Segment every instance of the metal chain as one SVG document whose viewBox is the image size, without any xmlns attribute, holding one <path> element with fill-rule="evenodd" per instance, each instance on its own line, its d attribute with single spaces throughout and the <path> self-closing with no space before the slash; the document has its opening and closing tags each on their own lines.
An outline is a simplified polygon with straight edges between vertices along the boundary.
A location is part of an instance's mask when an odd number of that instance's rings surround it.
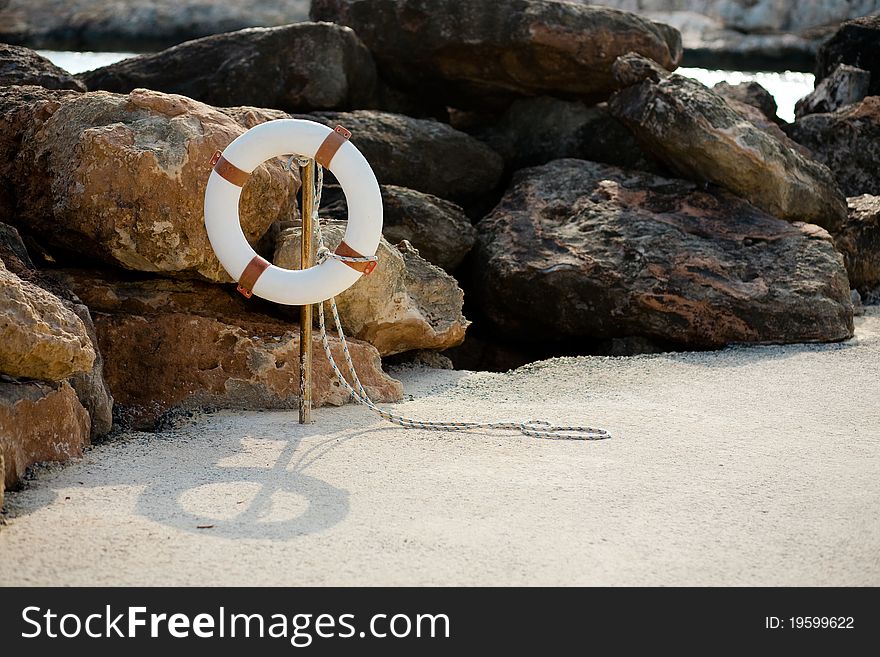
<svg viewBox="0 0 880 657">
<path fill-rule="evenodd" d="M 334 296 L 328 301 L 347 367 L 354 385 L 347 381 L 337 364 L 331 350 L 325 322 L 324 303 L 318 303 L 319 327 L 323 349 L 331 367 L 341 385 L 348 390 L 352 399 L 365 406 L 385 420 L 405 428 L 439 431 L 465 431 L 479 429 L 520 431 L 523 435 L 544 439 L 565 440 L 601 440 L 610 438 L 611 434 L 604 429 L 585 426 L 556 426 L 543 420 L 482 422 L 423 421 L 390 412 L 379 407 L 372 401 L 357 374 L 342 327 Z M 317 171 L 313 223 L 317 237 L 319 264 L 330 257 L 345 262 L 374 262 L 379 260 L 376 255 L 360 258 L 341 256 L 330 251 L 325 245 L 318 212 L 323 185 L 323 167 L 316 163 Z M 298 164 L 303 168 L 308 162 L 308 158 L 297 157 Z M 291 162 L 295 156 L 291 156 L 286 168 L 290 169 Z"/>
</svg>

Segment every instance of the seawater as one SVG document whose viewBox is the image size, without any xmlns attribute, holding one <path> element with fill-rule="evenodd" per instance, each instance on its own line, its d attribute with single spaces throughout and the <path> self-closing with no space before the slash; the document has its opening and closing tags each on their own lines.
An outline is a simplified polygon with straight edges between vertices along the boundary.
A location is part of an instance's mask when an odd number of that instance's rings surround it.
<svg viewBox="0 0 880 657">
<path fill-rule="evenodd" d="M 697 68 L 680 68 L 676 72 L 701 82 L 710 87 L 723 80 L 734 85 L 743 82 L 756 81 L 766 88 L 777 101 L 779 117 L 789 122 L 794 120 L 794 106 L 798 100 L 812 91 L 814 84 L 814 76 L 808 73 L 794 72 L 752 72 L 717 70 Z M 38 52 L 60 67 L 74 74 L 108 65 L 137 54 L 121 52 L 96 52 L 56 51 L 43 50 Z"/>
</svg>

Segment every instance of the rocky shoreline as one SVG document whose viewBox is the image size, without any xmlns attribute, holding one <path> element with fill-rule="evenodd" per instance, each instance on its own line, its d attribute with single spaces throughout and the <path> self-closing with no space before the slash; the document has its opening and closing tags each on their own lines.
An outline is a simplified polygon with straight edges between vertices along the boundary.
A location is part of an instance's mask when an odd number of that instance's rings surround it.
<svg viewBox="0 0 880 657">
<path fill-rule="evenodd" d="M 817 55 L 823 72 L 792 125 L 779 120 L 769 95 L 755 84 L 709 88 L 673 72 L 687 55 L 678 29 L 629 12 L 574 3 L 528 0 L 510 3 L 409 0 L 316 0 L 309 22 L 212 35 L 73 77 L 25 47 L 0 44 L 0 446 L 7 486 L 16 486 L 35 461 L 68 459 L 115 428 L 155 429 L 173 414 L 201 408 L 288 409 L 299 403 L 298 336 L 288 308 L 239 296 L 212 251 L 203 227 L 202 202 L 212 154 L 256 124 L 290 116 L 348 127 L 381 183 L 386 215 L 379 267 L 338 299 L 361 379 L 376 401 L 399 401 L 403 387 L 382 370 L 382 358 L 497 370 L 560 354 L 627 354 L 751 344 L 845 341 L 853 335 L 853 314 L 880 295 L 880 103 L 874 83 L 880 74 L 866 31 L 880 39 L 880 17 L 847 22 Z M 261 255 L 284 267 L 296 266 L 298 176 L 286 172 L 280 160 L 262 164 L 246 187 L 241 202 L 242 230 Z M 346 200 L 329 174 L 322 211 L 329 240 L 340 239 Z M 313 397 L 318 405 L 347 402 L 324 359 L 316 358 Z M 838 37 L 856 30 L 860 39 Z"/>
</svg>

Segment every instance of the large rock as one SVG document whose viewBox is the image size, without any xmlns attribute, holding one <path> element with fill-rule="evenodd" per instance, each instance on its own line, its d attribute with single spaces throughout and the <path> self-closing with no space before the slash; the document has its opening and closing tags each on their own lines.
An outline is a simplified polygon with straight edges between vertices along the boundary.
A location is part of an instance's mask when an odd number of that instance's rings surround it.
<svg viewBox="0 0 880 657">
<path fill-rule="evenodd" d="M 834 112 L 807 115 L 794 123 L 786 130 L 791 137 L 811 150 L 815 158 L 830 168 L 843 192 L 848 196 L 867 194 L 880 195 L 880 96 L 870 96 L 857 104 L 844 107 Z"/>
<path fill-rule="evenodd" d="M 856 19 L 843 24 L 834 35 L 821 46 L 817 55 L 816 72 L 816 83 L 833 74 L 839 64 L 847 64 L 868 71 L 871 76 L 868 95 L 880 95 L 880 14 Z M 880 10 L 880 6 L 874 10 Z"/>
<path fill-rule="evenodd" d="M 875 302 L 880 295 L 880 196 L 864 195 L 848 198 L 849 217 L 847 222 L 835 235 L 835 245 L 843 253 L 851 286 L 859 291 L 868 302 Z"/>
<path fill-rule="evenodd" d="M 842 107 L 857 103 L 863 99 L 868 93 L 871 77 L 870 73 L 864 70 L 844 64 L 840 64 L 833 73 L 817 84 L 813 92 L 798 101 L 795 106 L 795 115 L 797 119 L 810 114 L 832 112 Z"/>
<path fill-rule="evenodd" d="M 235 285 L 222 286 L 195 280 L 181 280 L 135 275 L 126 276 L 123 271 L 65 268 L 56 271 L 57 275 L 92 311 L 106 313 L 119 313 L 131 315 L 151 316 L 171 313 L 196 315 L 219 320 L 227 324 L 254 321 L 265 323 L 277 322 L 278 316 L 271 314 L 275 306 L 256 297 L 247 299 L 235 291 Z"/>
<path fill-rule="evenodd" d="M 19 85 L 36 85 L 51 89 L 67 89 L 79 91 L 86 91 L 85 86 L 64 70 L 56 66 L 49 60 L 28 48 L 0 43 L 0 86 Z"/>
<path fill-rule="evenodd" d="M 94 314 L 100 348 L 105 357 L 105 375 L 116 402 L 120 419 L 128 426 L 150 430 L 163 415 L 169 411 L 211 407 L 248 409 L 297 408 L 299 403 L 298 326 L 268 314 L 274 306 L 256 299 L 246 300 L 230 286 L 224 287 L 199 281 L 150 278 L 139 276 L 124 278 L 111 271 L 68 269 L 59 272 L 63 280 L 80 296 Z M 354 339 L 348 344 L 362 380 L 377 401 L 395 401 L 403 394 L 399 382 L 383 374 L 379 357 L 374 347 Z M 315 405 L 346 403 L 348 396 L 338 385 L 316 339 L 313 363 L 313 398 Z M 341 348 L 337 338 L 331 338 L 333 354 L 341 360 Z"/>
<path fill-rule="evenodd" d="M 485 141 L 504 158 L 509 170 L 538 165 L 560 158 L 575 158 L 607 163 L 629 168 L 659 172 L 660 165 L 642 150 L 629 130 L 608 113 L 606 104 L 591 106 L 581 101 L 570 101 L 543 96 L 514 101 L 497 122 L 475 132 L 475 136 Z"/>
<path fill-rule="evenodd" d="M 812 153 L 808 148 L 796 142 L 787 135 L 780 123 L 769 118 L 759 109 L 753 105 L 738 100 L 732 97 L 723 96 L 727 104 L 735 111 L 757 128 L 763 131 L 789 148 L 799 153 L 809 160 L 812 160 Z M 783 127 L 789 125 L 782 122 Z"/>
<path fill-rule="evenodd" d="M 235 325 L 194 314 L 170 313 L 151 316 L 95 313 L 100 347 L 106 356 L 105 373 L 124 423 L 135 428 L 150 429 L 168 411 L 216 407 L 240 409 L 292 409 L 298 407 L 300 392 L 298 327 L 279 321 L 269 323 L 244 321 Z M 360 378 L 372 398 L 379 402 L 398 401 L 402 395 L 402 385 L 382 372 L 379 355 L 373 346 L 351 339 L 349 349 Z M 339 385 L 323 353 L 318 336 L 314 340 L 312 393 L 313 405 L 340 405 L 349 401 L 349 394 Z M 344 368 L 344 357 L 338 339 L 331 339 L 332 353 Z"/>
<path fill-rule="evenodd" d="M 91 369 L 95 359 L 95 351 L 82 320 L 62 303 L 60 299 L 42 288 L 20 278 L 11 272 L 0 261 L 0 352 L 0 373 L 12 376 L 52 381 L 56 381 Z"/>
<path fill-rule="evenodd" d="M 56 298 L 68 310 L 81 320 L 92 349 L 98 344 L 93 322 L 88 309 L 63 281 L 58 278 L 56 273 L 35 269 L 22 240 L 14 228 L 5 224 L 0 224 L 0 263 L 5 264 L 10 272 L 28 283 L 39 287 Z M 94 361 L 90 370 L 71 375 L 67 380 L 72 385 L 84 407 L 88 411 L 91 423 L 91 435 L 93 439 L 109 432 L 112 427 L 112 414 L 113 400 L 103 376 L 103 361 L 100 351 L 95 349 Z"/>
<path fill-rule="evenodd" d="M 67 90 L 50 90 L 36 86 L 0 87 L 0 154 L 0 221 L 11 222 L 17 211 L 18 199 L 25 195 L 28 188 L 42 191 L 39 195 L 42 200 L 47 196 L 42 190 L 48 189 L 45 168 L 38 174 L 30 159 L 26 158 L 23 163 L 17 163 L 22 154 L 24 136 L 39 130 L 45 122 L 60 106 L 64 99 L 76 96 L 78 92 Z M 45 209 L 51 213 L 51 206 Z"/>
<path fill-rule="evenodd" d="M 782 121 L 778 116 L 778 106 L 771 93 L 760 84 L 754 81 L 732 84 L 723 81 L 713 85 L 713 92 L 729 100 L 734 100 L 755 108 L 761 112 L 765 118 L 778 123 Z"/>
<path fill-rule="evenodd" d="M 212 251 L 204 228 L 203 209 L 204 192 L 213 151 L 224 148 L 245 129 L 218 110 L 184 97 L 139 89 L 126 96 L 107 93 L 36 92 L 34 87 L 0 87 L 0 111 L 24 131 L 0 142 L 0 151 L 12 153 L 10 162 L 0 166 L 3 182 L 14 186 L 12 219 L 17 226 L 46 240 L 50 245 L 80 257 L 92 257 L 133 270 L 202 277 L 216 281 L 230 280 Z M 258 167 L 245 187 L 240 205 L 243 231 L 252 243 L 257 241 L 277 219 L 289 216 L 299 180 L 284 171 L 279 160 Z M 25 124 L 23 113 L 30 102 L 32 119 Z"/>
<path fill-rule="evenodd" d="M 395 244 L 405 240 L 411 243 L 423 258 L 449 272 L 453 271 L 462 261 L 473 245 L 476 238 L 476 231 L 461 207 L 432 195 L 394 185 L 381 185 L 383 205 L 383 235 L 390 243 Z M 321 215 L 342 221 L 347 220 L 347 203 L 340 187 L 332 202 L 322 204 Z M 324 194 L 326 199 L 329 188 L 325 187 Z"/>
<path fill-rule="evenodd" d="M 853 327 L 849 285 L 841 256 L 835 251 L 830 236 L 818 226 L 780 221 L 726 192 L 711 194 L 690 183 L 578 160 L 561 160 L 519 172 L 498 207 L 478 225 L 478 242 L 475 248 L 477 302 L 498 332 L 521 341 L 569 341 L 634 336 L 691 347 L 716 347 L 731 343 L 755 343 L 835 341 L 852 337 Z"/>
<path fill-rule="evenodd" d="M 5 0 L 0 3 L 0 40 L 45 48 L 85 50 L 152 50 L 173 45 L 188 39 L 250 27 L 283 25 L 307 19 L 309 0 L 251 0 L 245 3 L 198 0 L 114 0 L 110 2 L 97 2 L 93 0 Z"/>
<path fill-rule="evenodd" d="M 424 260 L 406 241 L 395 247 L 383 239 L 377 251 L 378 265 L 371 274 L 360 278 L 355 284 L 335 298 L 345 334 L 370 343 L 384 356 L 412 350 L 427 349 L 442 350 L 462 343 L 469 322 L 462 316 L 463 294 L 454 278 Z M 282 232 L 273 262 L 280 267 L 296 269 L 300 267 L 299 246 L 301 229 L 293 228 Z M 325 243 L 332 250 L 338 245 L 344 234 L 344 225 L 332 223 L 323 228 Z M 328 301 L 325 308 L 328 322 L 332 322 Z"/>
<path fill-rule="evenodd" d="M 673 70 L 683 54 L 677 30 L 625 12 L 568 3 L 537 0 L 514 0 L 502 3 L 491 0 L 313 0 L 311 12 L 312 19 L 332 21 L 352 27 L 372 51 L 382 73 L 395 84 L 426 97 L 439 98 L 456 107 L 481 106 L 508 102 L 512 97 L 546 94 L 602 101 L 615 88 L 610 69 L 616 57 L 631 51 L 638 52 Z"/>
<path fill-rule="evenodd" d="M 691 180 L 716 183 L 739 195 L 779 218 L 812 223 L 831 229 L 841 224 L 846 216 L 845 200 L 827 168 L 805 157 L 747 120 L 722 98 L 696 81 L 677 75 L 664 76 L 662 71 L 643 58 L 633 55 L 618 60 L 614 68 L 622 84 L 631 85 L 617 93 L 609 103 L 610 111 L 631 129 L 644 146 L 673 171 Z"/>
<path fill-rule="evenodd" d="M 104 358 L 99 348 L 95 348 L 95 358 L 92 368 L 88 371 L 76 374 L 67 379 L 76 392 L 80 402 L 89 414 L 90 424 L 90 437 L 94 439 L 104 436 L 111 431 L 113 424 L 113 409 L 114 401 L 108 384 L 104 375 Z M 79 303 L 65 302 L 67 306 L 81 319 L 92 344 L 97 347 L 98 343 L 98 337 L 91 314 L 86 305 Z"/>
<path fill-rule="evenodd" d="M 291 111 L 308 111 L 318 109 L 350 109 L 372 106 L 376 92 L 376 71 L 370 53 L 350 28 L 325 23 L 301 23 L 275 28 L 253 28 L 189 41 L 160 52 L 137 56 L 79 75 L 89 89 L 126 93 L 140 87 L 183 95 L 217 106 L 255 105 Z"/>
<path fill-rule="evenodd" d="M 352 132 L 352 142 L 361 150 L 373 169 L 380 183 L 406 187 L 451 200 L 467 200 L 491 191 L 498 184 L 502 171 L 503 163 L 500 156 L 483 143 L 443 123 L 431 120 L 416 119 L 401 115 L 375 111 L 355 111 L 342 113 L 315 113 L 299 117 L 322 122 L 331 127 L 341 123 Z"/>
<path fill-rule="evenodd" d="M 0 452 L 5 463 L 5 486 L 9 488 L 17 485 L 30 465 L 46 461 L 64 461 L 81 456 L 84 447 L 89 444 L 89 415 L 80 403 L 74 390 L 67 382 L 47 383 L 13 383 L 0 381 Z"/>
</svg>

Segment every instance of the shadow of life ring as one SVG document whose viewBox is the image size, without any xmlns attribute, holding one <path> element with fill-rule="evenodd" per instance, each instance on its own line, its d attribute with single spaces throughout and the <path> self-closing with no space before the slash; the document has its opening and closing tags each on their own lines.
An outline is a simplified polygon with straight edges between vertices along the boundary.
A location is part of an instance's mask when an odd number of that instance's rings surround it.
<svg viewBox="0 0 880 657">
<path fill-rule="evenodd" d="M 336 296 L 354 284 L 363 273 L 359 268 L 335 258 L 328 258 L 319 264 L 303 270 L 288 270 L 273 265 L 257 254 L 246 240 L 240 224 L 239 205 L 242 188 L 254 169 L 267 160 L 291 154 L 314 159 L 334 174 L 343 189 L 349 208 L 348 221 L 343 242 L 337 250 L 340 255 L 371 255 L 375 253 L 381 237 L 383 213 L 380 189 L 374 173 L 364 156 L 348 139 L 350 133 L 340 126 L 333 130 L 322 124 L 306 120 L 282 119 L 260 124 L 236 138 L 223 152 L 215 155 L 205 194 L 205 224 L 211 245 L 223 267 L 239 284 L 239 289 L 247 296 L 254 295 L 284 305 L 305 305 L 318 303 Z"/>
</svg>

